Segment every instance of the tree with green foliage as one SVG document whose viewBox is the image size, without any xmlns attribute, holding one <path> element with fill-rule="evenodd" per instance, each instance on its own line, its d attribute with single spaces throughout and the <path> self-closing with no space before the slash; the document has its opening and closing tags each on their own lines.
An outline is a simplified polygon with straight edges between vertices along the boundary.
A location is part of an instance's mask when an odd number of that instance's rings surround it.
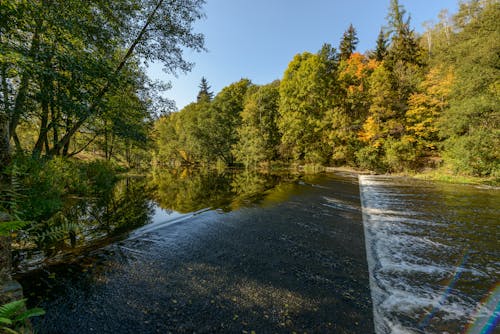
<svg viewBox="0 0 500 334">
<path fill-rule="evenodd" d="M 385 64 L 392 73 L 391 79 L 394 89 L 398 94 L 397 110 L 403 115 L 408 107 L 408 99 L 412 92 L 415 91 L 419 83 L 423 77 L 423 62 L 422 60 L 424 52 L 420 46 L 413 30 L 410 24 L 410 15 L 405 18 L 406 14 L 405 9 L 400 5 L 398 0 L 391 0 L 390 10 L 388 16 L 388 31 L 390 39 L 390 43 L 385 61 Z"/>
<path fill-rule="evenodd" d="M 351 23 L 348 28 L 344 33 L 341 41 L 339 47 L 339 54 L 340 60 L 347 60 L 353 53 L 354 52 L 359 41 L 357 37 L 357 34 L 355 29 L 353 25 Z"/>
<path fill-rule="evenodd" d="M 211 89 L 211 88 L 206 78 L 202 77 L 199 87 L 199 92 L 197 96 L 197 102 L 206 101 L 211 101 L 213 98 L 213 92 L 209 90 Z"/>
<path fill-rule="evenodd" d="M 371 55 L 372 58 L 380 62 L 384 60 L 387 54 L 387 42 L 386 35 L 383 29 L 381 29 L 378 35 L 376 43 L 376 48 L 374 52 Z"/>
<path fill-rule="evenodd" d="M 158 149 L 156 159 L 161 163 L 173 166 L 180 163 L 182 165 L 190 165 L 213 161 L 215 158 L 211 156 L 210 148 L 206 145 L 205 138 L 206 117 L 211 107 L 209 102 L 205 101 L 189 104 L 180 111 L 160 118 L 155 125 L 155 141 Z"/>
<path fill-rule="evenodd" d="M 193 32 L 192 24 L 203 15 L 201 11 L 203 0 L 131 0 L 126 2 L 120 1 L 60 1 L 44 2 L 2 1 L 0 8 L 2 12 L 2 23 L 0 27 L 0 44 L 2 51 L 0 62 L 1 101 L 0 106 L 1 136 L 0 159 L 7 161 L 10 151 L 10 140 L 13 140 L 19 150 L 23 149 L 17 130 L 22 123 L 39 129 L 33 144 L 33 153 L 36 157 L 43 152 L 48 156 L 69 154 L 69 145 L 80 134 L 88 131 L 87 127 L 102 113 L 110 93 L 118 87 L 129 64 L 138 59 L 163 62 L 166 70 L 172 72 L 189 70 L 192 65 L 183 58 L 183 47 L 199 50 L 203 50 L 203 36 Z M 48 141 L 50 133 L 52 141 Z"/>
<path fill-rule="evenodd" d="M 399 0 L 391 0 L 389 12 L 387 17 L 388 25 L 387 29 L 390 39 L 390 46 L 388 52 L 388 61 L 389 65 L 392 65 L 399 61 L 404 63 L 421 64 L 421 51 L 413 30 L 410 23 L 411 17 L 406 15 L 406 11 L 403 6 L 399 4 Z"/>
<path fill-rule="evenodd" d="M 280 87 L 280 99 L 278 127 L 282 135 L 282 143 L 281 154 L 286 159 L 292 159 L 296 161 L 304 161 L 308 163 L 325 163 L 328 159 L 330 152 L 323 129 L 325 112 L 331 108 L 333 101 L 331 94 L 335 83 L 335 73 L 337 65 L 334 49 L 327 45 L 318 54 L 304 53 L 296 55 L 285 72 Z"/>
<path fill-rule="evenodd" d="M 232 148 L 238 141 L 238 134 L 237 129 L 241 124 L 241 113 L 244 108 L 245 97 L 248 90 L 252 85 L 251 81 L 247 79 L 243 79 L 224 88 L 216 96 L 211 103 L 210 108 L 206 110 L 202 116 L 204 120 L 203 125 L 200 129 L 201 137 L 206 146 L 208 160 L 214 162 L 218 160 L 227 165 L 232 165 L 234 162 L 234 157 L 232 153 Z"/>
<path fill-rule="evenodd" d="M 265 161 L 269 162 L 277 159 L 280 140 L 280 134 L 278 130 L 277 123 L 279 103 L 279 80 L 270 84 L 258 87 L 253 91 L 248 93 L 245 102 L 244 108 L 241 114 L 241 126 L 237 129 L 238 133 L 238 141 L 233 148 L 233 153 L 237 161 L 243 163 L 246 167 L 251 166 L 255 167 L 260 163 Z"/>
<path fill-rule="evenodd" d="M 456 172 L 479 176 L 500 175 L 500 159 L 499 152 L 496 148 L 500 147 L 500 114 L 499 110 L 500 102 L 500 63 L 498 55 L 500 54 L 500 5 L 498 1 L 488 0 L 473 0 L 468 2 L 461 3 L 459 12 L 453 17 L 456 23 L 449 47 L 443 48 L 443 52 L 436 54 L 436 60 L 449 64 L 454 70 L 455 79 L 453 84 L 449 103 L 451 107 L 442 114 L 439 125 L 441 135 L 447 139 L 444 143 L 444 161 Z"/>
</svg>

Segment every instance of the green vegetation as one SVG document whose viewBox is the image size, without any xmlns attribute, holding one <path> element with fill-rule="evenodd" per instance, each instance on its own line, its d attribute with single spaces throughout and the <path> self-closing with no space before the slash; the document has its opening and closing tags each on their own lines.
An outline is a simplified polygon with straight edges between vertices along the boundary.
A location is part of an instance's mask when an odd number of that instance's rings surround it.
<svg viewBox="0 0 500 334">
<path fill-rule="evenodd" d="M 230 166 L 239 164 L 253 168 L 282 163 L 316 166 L 346 166 L 393 173 L 421 171 L 440 168 L 458 175 L 496 179 L 500 176 L 500 158 L 496 147 L 500 147 L 499 102 L 500 3 L 493 0 L 471 0 L 461 3 L 458 13 L 451 17 L 444 12 L 439 15 L 439 22 L 431 26 L 420 36 L 411 27 L 410 17 L 397 0 L 391 0 L 386 26 L 381 31 L 376 42 L 376 49 L 363 55 L 355 51 L 358 40 L 355 29 L 351 24 L 342 37 L 338 49 L 326 44 L 316 53 L 305 52 L 295 56 L 284 73 L 283 78 L 268 85 L 256 86 L 244 79 L 225 88 L 213 99 L 206 79 L 202 78 L 198 101 L 178 112 L 160 118 L 155 124 L 157 149 L 155 157 L 157 163 L 172 165 L 205 165 L 217 162 Z"/>
<path fill-rule="evenodd" d="M 3 245 L 9 245 L 11 240 L 16 249 L 37 249 L 52 253 L 67 246 L 74 247 L 90 238 L 116 235 L 130 226 L 144 223 L 149 214 L 150 206 L 143 193 L 128 188 L 120 194 L 116 174 L 124 169 L 149 166 L 153 144 L 150 136 L 154 121 L 160 115 L 173 109 L 173 102 L 160 97 L 161 92 L 169 88 L 168 84 L 153 81 L 145 75 L 145 64 L 151 62 L 161 63 L 166 71 L 173 74 L 190 70 L 192 65 L 183 58 L 183 50 L 204 50 L 204 37 L 192 30 L 194 22 L 203 17 L 203 0 L 145 0 L 77 1 L 73 0 L 33 1 L 6 0 L 0 2 L 0 213 L 1 218 L 0 237 Z M 24 301 L 5 305 L 0 310 L 15 317 L 0 314 L 1 332 L 14 332 L 25 313 L 17 314 L 18 309 L 24 307 Z M 9 258 L 9 250 L 7 246 L 1 253 Z M 1 268 L 8 272 L 4 276 L 8 280 L 10 268 Z"/>
<path fill-rule="evenodd" d="M 45 313 L 44 309 L 38 308 L 26 309 L 26 299 L 22 299 L 5 304 L 0 307 L 0 330 L 4 333 L 18 334 L 25 333 L 29 333 L 33 332 L 29 330 L 27 325 L 26 320 L 33 317 L 44 315 Z"/>
<path fill-rule="evenodd" d="M 158 0 L 96 1 L 26 1 L 8 0 L 0 2 L 0 141 L 0 172 L 9 164 L 13 152 L 11 143 L 16 152 L 35 157 L 73 156 L 84 153 L 134 166 L 147 159 L 150 148 L 149 131 L 154 119 L 163 112 L 171 110 L 173 103 L 160 97 L 159 93 L 169 86 L 150 80 L 145 74 L 143 62 L 156 61 L 162 63 L 168 72 L 187 71 L 192 65 L 183 58 L 183 48 L 202 50 L 204 42 L 202 35 L 193 32 L 192 24 L 202 16 L 203 0 L 171 1 Z"/>
</svg>

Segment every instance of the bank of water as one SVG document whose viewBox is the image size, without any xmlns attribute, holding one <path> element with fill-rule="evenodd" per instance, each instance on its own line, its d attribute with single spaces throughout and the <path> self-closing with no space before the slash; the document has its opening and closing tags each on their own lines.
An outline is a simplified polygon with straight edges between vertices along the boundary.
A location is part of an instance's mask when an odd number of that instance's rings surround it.
<svg viewBox="0 0 500 334">
<path fill-rule="evenodd" d="M 498 324 L 500 295 L 499 285 L 500 277 L 500 248 L 498 243 L 500 231 L 500 191 L 479 186 L 457 185 L 404 178 L 377 176 L 360 176 L 360 188 L 365 226 L 366 244 L 370 273 L 376 333 L 492 333 Z"/>
</svg>

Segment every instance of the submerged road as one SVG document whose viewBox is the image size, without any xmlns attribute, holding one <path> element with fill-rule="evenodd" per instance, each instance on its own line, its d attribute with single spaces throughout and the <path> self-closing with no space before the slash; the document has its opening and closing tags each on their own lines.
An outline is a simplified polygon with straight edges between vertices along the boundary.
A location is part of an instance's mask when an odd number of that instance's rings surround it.
<svg viewBox="0 0 500 334">
<path fill-rule="evenodd" d="M 281 192 L 274 188 L 260 203 L 229 212 L 207 210 L 174 222 L 166 223 L 92 253 L 75 264 L 56 267 L 24 278 L 25 293 L 47 310 L 47 315 L 34 323 L 39 333 L 251 333 L 373 333 L 373 317 L 357 176 L 346 175 L 313 177 L 281 187 L 292 187 Z"/>
</svg>

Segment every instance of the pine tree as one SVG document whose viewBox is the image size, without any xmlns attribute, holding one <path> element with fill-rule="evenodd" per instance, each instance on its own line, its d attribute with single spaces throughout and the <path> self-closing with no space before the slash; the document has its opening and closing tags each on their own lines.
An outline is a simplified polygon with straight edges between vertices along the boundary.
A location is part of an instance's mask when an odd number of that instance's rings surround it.
<svg viewBox="0 0 500 334">
<path fill-rule="evenodd" d="M 350 24 L 349 28 L 345 31 L 343 37 L 339 46 L 340 52 L 340 60 L 347 60 L 355 50 L 359 40 L 358 40 L 356 31 L 352 24 Z"/>
<path fill-rule="evenodd" d="M 375 51 L 373 55 L 373 58 L 378 61 L 382 61 L 385 57 L 387 54 L 387 42 L 385 34 L 383 30 L 384 29 L 381 29 L 378 36 L 376 43 L 376 47 Z"/>
<path fill-rule="evenodd" d="M 200 90 L 197 96 L 197 102 L 203 102 L 201 101 L 207 102 L 212 100 L 213 96 L 213 92 L 210 91 L 211 88 L 206 78 L 202 76 L 201 81 L 199 86 Z"/>
<path fill-rule="evenodd" d="M 406 10 L 399 4 L 398 0 L 392 0 L 389 13 L 387 18 L 388 22 L 389 35 L 391 39 L 391 41 L 387 56 L 389 62 L 388 66 L 392 67 L 399 61 L 408 64 L 422 65 L 421 57 L 422 51 L 417 41 L 414 31 L 410 26 L 411 17 L 409 16 L 405 19 Z"/>
</svg>

